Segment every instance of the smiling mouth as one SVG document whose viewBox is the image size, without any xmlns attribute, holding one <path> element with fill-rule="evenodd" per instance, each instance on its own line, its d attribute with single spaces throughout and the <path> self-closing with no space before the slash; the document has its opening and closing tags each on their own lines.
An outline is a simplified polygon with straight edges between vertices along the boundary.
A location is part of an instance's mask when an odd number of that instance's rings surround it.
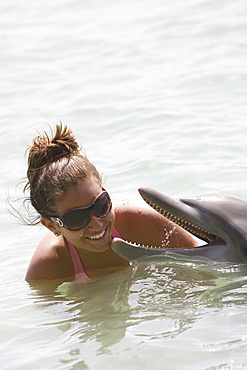
<svg viewBox="0 0 247 370">
<path fill-rule="evenodd" d="M 106 231 L 107 230 L 103 230 L 100 234 L 89 237 L 87 238 L 91 240 L 96 240 L 102 238 L 104 235 Z"/>
</svg>

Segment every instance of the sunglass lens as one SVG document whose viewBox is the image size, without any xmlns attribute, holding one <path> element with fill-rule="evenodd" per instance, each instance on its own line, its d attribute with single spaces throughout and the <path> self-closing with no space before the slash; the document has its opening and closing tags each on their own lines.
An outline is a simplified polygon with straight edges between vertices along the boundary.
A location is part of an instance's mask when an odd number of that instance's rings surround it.
<svg viewBox="0 0 247 370">
<path fill-rule="evenodd" d="M 92 211 L 95 215 L 99 217 L 103 217 L 107 215 L 108 214 L 110 210 L 112 205 L 110 197 L 108 193 L 106 192 L 99 197 L 95 203 L 93 208 Z"/>
<path fill-rule="evenodd" d="M 80 209 L 69 212 L 68 214 L 64 215 L 64 220 L 66 227 L 70 230 L 78 230 L 83 228 L 87 225 L 90 220 L 90 212 L 87 210 L 78 210 Z"/>
</svg>

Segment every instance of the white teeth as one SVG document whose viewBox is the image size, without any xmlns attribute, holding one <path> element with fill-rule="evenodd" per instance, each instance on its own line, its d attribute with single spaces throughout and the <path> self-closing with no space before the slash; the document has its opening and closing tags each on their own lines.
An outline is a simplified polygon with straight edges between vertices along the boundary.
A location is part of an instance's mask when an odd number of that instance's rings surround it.
<svg viewBox="0 0 247 370">
<path fill-rule="evenodd" d="M 88 237 L 88 238 L 93 240 L 101 238 L 105 233 L 105 230 L 103 230 L 102 233 L 99 234 L 94 236 Z"/>
</svg>

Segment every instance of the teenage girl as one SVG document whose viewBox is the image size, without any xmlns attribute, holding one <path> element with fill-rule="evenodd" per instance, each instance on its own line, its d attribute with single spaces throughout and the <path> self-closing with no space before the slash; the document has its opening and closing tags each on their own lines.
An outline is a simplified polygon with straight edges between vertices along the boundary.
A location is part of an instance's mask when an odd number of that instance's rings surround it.
<svg viewBox="0 0 247 370">
<path fill-rule="evenodd" d="M 61 125 L 56 125 L 56 132 L 49 137 L 45 132 L 43 136 L 36 137 L 29 148 L 27 180 L 24 190 L 30 193 L 29 197 L 32 205 L 36 210 L 38 214 L 37 222 L 41 222 L 49 231 L 40 242 L 35 251 L 26 274 L 26 280 L 30 282 L 50 280 L 58 282 L 71 281 L 84 282 L 102 277 L 107 274 L 127 267 L 130 263 L 114 253 L 110 247 L 112 238 L 116 236 L 139 244 L 162 246 L 166 240 L 167 246 L 173 248 L 177 247 L 196 246 L 196 241 L 184 230 L 159 214 L 143 202 L 141 206 L 128 201 L 123 201 L 113 206 L 109 193 L 103 187 L 101 178 L 95 167 L 86 156 L 80 153 L 79 146 L 70 129 Z"/>
</svg>

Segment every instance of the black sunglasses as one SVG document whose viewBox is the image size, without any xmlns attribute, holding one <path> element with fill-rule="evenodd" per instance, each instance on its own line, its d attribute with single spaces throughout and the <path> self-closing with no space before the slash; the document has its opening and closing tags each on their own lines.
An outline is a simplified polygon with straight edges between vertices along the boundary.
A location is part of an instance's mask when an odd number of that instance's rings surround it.
<svg viewBox="0 0 247 370">
<path fill-rule="evenodd" d="M 90 221 L 91 213 L 92 213 L 96 216 L 101 218 L 106 216 L 110 211 L 112 207 L 112 203 L 109 195 L 107 191 L 103 190 L 94 200 L 91 204 L 85 207 L 75 208 L 68 211 L 64 213 L 59 217 L 53 216 L 49 219 L 58 225 L 63 227 L 69 230 L 73 231 L 81 229 L 87 226 Z"/>
</svg>

